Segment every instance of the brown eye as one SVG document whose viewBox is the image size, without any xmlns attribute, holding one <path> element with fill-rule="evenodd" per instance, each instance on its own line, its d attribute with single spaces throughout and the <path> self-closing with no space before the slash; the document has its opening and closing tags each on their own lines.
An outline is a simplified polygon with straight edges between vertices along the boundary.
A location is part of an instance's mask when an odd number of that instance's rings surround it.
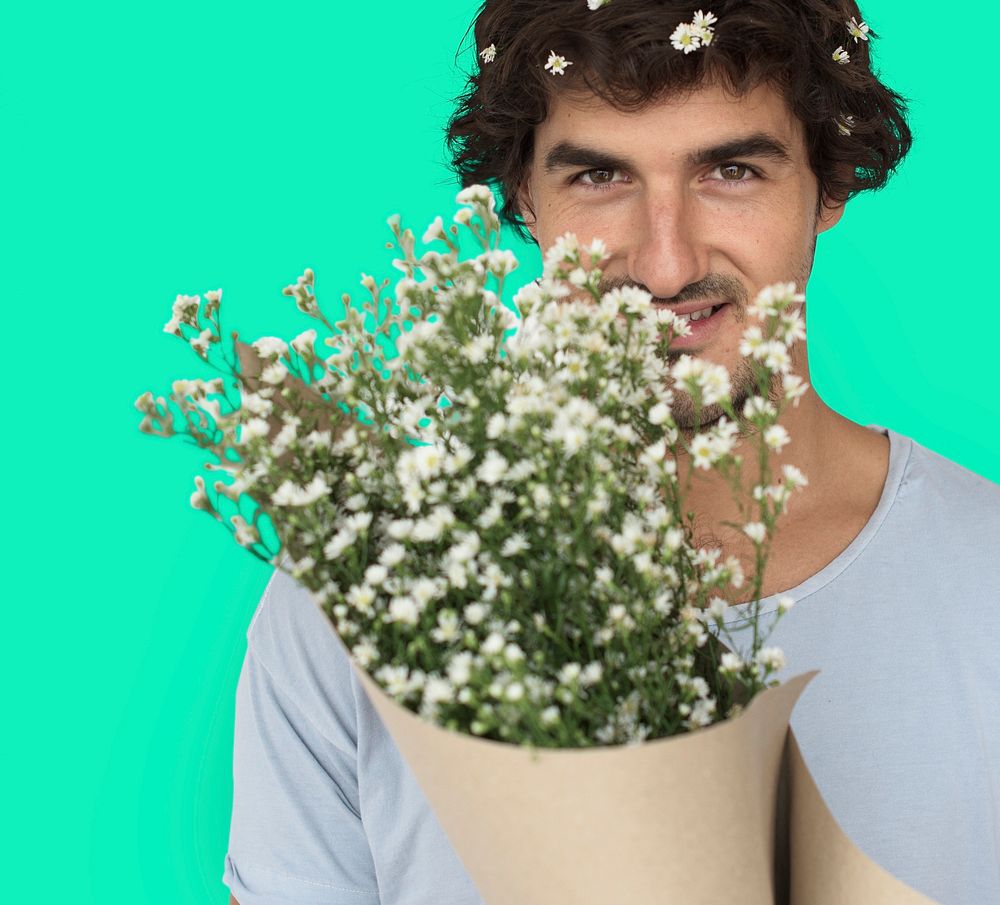
<svg viewBox="0 0 1000 905">
<path fill-rule="evenodd" d="M 612 181 L 614 171 L 603 169 L 594 169 L 587 172 L 591 182 L 595 184 L 604 184 Z"/>
<path fill-rule="evenodd" d="M 738 164 L 729 164 L 720 166 L 720 171 L 724 180 L 729 181 L 742 181 L 749 171 L 749 169 L 746 165 Z"/>
</svg>

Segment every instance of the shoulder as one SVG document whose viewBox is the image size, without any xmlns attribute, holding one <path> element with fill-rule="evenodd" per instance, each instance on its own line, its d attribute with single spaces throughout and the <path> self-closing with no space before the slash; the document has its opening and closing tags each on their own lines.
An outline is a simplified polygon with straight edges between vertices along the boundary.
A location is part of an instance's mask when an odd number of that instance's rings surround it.
<svg viewBox="0 0 1000 905">
<path fill-rule="evenodd" d="M 910 449 L 899 491 L 901 501 L 914 500 L 925 510 L 929 520 L 944 528 L 950 527 L 959 528 L 966 532 L 978 532 L 981 540 L 993 539 L 1000 544 L 1000 485 L 909 438 L 903 439 Z"/>
<path fill-rule="evenodd" d="M 247 630 L 248 652 L 266 672 L 273 683 L 338 747 L 357 748 L 357 686 L 348 654 L 325 613 L 306 588 L 281 569 L 275 569 Z"/>
</svg>

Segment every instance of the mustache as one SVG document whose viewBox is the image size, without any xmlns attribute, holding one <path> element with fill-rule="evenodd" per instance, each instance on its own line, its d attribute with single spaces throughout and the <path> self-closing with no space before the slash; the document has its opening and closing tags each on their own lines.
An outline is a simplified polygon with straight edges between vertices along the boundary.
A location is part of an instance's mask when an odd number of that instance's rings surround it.
<svg viewBox="0 0 1000 905">
<path fill-rule="evenodd" d="M 724 274 L 709 274 L 704 278 L 686 286 L 672 298 L 657 297 L 651 292 L 653 304 L 665 304 L 678 305 L 688 302 L 703 299 L 723 299 L 744 308 L 749 303 L 749 294 L 741 282 L 734 277 Z M 648 287 L 627 278 L 610 278 L 601 280 L 599 290 L 602 295 L 612 289 L 635 288 L 649 292 Z"/>
</svg>

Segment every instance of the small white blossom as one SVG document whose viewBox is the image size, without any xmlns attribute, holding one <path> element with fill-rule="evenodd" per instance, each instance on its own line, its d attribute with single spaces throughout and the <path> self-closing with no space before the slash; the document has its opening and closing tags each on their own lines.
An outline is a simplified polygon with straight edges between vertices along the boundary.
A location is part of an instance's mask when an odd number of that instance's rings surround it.
<svg viewBox="0 0 1000 905">
<path fill-rule="evenodd" d="M 737 673 L 743 668 L 743 662 L 738 655 L 726 651 L 719 660 L 719 672 Z"/>
<path fill-rule="evenodd" d="M 480 646 L 480 651 L 487 655 L 495 655 L 500 653 L 504 648 L 505 644 L 505 640 L 503 636 L 497 632 L 491 632 Z"/>
<path fill-rule="evenodd" d="M 801 470 L 795 466 L 790 464 L 785 464 L 782 468 L 785 481 L 793 488 L 808 486 L 808 480 Z"/>
<path fill-rule="evenodd" d="M 550 55 L 544 67 L 546 70 L 550 70 L 553 75 L 563 75 L 569 65 L 573 64 L 561 55 L 557 55 L 554 51 L 550 51 Z"/>
<path fill-rule="evenodd" d="M 743 530 L 746 535 L 757 544 L 763 543 L 766 538 L 767 530 L 765 524 L 758 521 L 748 523 L 743 526 Z"/>
<path fill-rule="evenodd" d="M 466 606 L 463 611 L 463 615 L 466 622 L 473 626 L 481 623 L 486 617 L 488 613 L 488 608 L 484 605 L 480 603 L 473 603 Z"/>
<path fill-rule="evenodd" d="M 843 65 L 850 63 L 850 58 L 849 53 L 845 50 L 843 46 L 838 46 L 836 50 L 833 52 L 832 57 L 833 61 Z"/>
<path fill-rule="evenodd" d="M 676 28 L 670 37 L 671 43 L 676 50 L 682 51 L 686 54 L 696 50 L 702 45 L 702 31 L 689 23 L 681 23 Z"/>
<path fill-rule="evenodd" d="M 856 43 L 860 40 L 866 42 L 869 40 L 868 35 L 870 30 L 868 25 L 864 22 L 858 23 L 855 17 L 852 16 L 851 20 L 846 23 L 849 33 Z"/>
<path fill-rule="evenodd" d="M 416 601 L 411 596 L 395 597 L 390 603 L 387 620 L 401 622 L 408 625 L 416 625 L 419 618 L 419 612 Z"/>
<path fill-rule="evenodd" d="M 755 659 L 758 666 L 769 671 L 777 671 L 784 668 L 786 661 L 783 653 L 779 648 L 773 647 L 762 648 L 758 651 Z"/>
<path fill-rule="evenodd" d="M 790 596 L 786 595 L 778 596 L 777 603 L 777 608 L 779 613 L 784 614 L 794 606 L 795 600 Z"/>
<path fill-rule="evenodd" d="M 490 63 L 495 60 L 497 52 L 495 44 L 493 43 L 478 53 L 482 58 L 484 63 Z"/>
<path fill-rule="evenodd" d="M 790 440 L 787 430 L 781 425 L 775 424 L 766 428 L 763 435 L 764 442 L 770 448 L 776 451 L 780 451 Z"/>
</svg>

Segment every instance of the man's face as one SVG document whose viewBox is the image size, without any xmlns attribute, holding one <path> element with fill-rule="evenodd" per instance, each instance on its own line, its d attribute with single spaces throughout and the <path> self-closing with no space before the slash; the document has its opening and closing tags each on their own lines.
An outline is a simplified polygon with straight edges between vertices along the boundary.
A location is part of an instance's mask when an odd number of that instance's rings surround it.
<svg viewBox="0 0 1000 905">
<path fill-rule="evenodd" d="M 781 281 L 794 281 L 802 292 L 810 273 L 817 234 L 835 225 L 844 208 L 818 210 L 818 182 L 808 163 L 803 128 L 775 89 L 762 85 L 738 99 L 709 84 L 686 96 L 662 101 L 638 113 L 623 113 L 592 95 L 584 99 L 555 97 L 546 120 L 536 128 L 533 157 L 518 199 L 529 229 L 544 251 L 563 233 L 572 231 L 583 244 L 601 237 L 609 249 L 601 290 L 630 285 L 648 290 L 657 302 L 684 312 L 723 304 L 708 320 L 691 321 L 693 336 L 672 343 L 672 356 L 688 353 L 727 367 L 732 377 L 734 406 L 739 413 L 744 399 L 757 393 L 753 372 L 738 350 L 743 331 L 750 323 L 745 309 L 762 287 Z M 673 412 L 679 428 L 692 428 L 695 411 L 688 394 L 677 392 Z M 701 412 L 701 425 L 710 424 L 723 413 L 717 405 Z"/>
</svg>

